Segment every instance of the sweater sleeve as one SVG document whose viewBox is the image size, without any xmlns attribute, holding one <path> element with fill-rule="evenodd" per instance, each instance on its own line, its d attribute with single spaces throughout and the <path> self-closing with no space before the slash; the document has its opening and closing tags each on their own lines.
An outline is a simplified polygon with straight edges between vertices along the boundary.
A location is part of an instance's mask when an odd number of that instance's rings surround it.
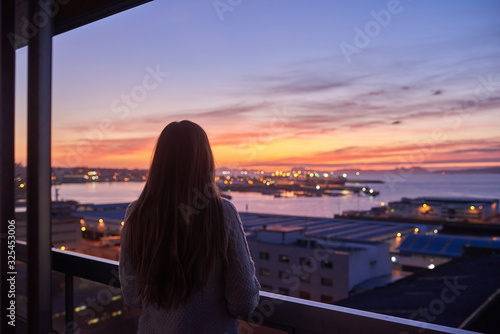
<svg viewBox="0 0 500 334">
<path fill-rule="evenodd" d="M 122 232 L 121 247 L 120 246 L 119 264 L 119 277 L 123 296 L 128 305 L 138 308 L 142 308 L 142 303 L 141 299 L 139 295 L 139 287 L 130 262 L 128 256 L 125 251 L 127 246 L 124 242 L 125 239 Z M 132 209 L 131 208 L 136 202 L 132 202 L 129 206 L 126 211 L 125 218 L 125 223 Z"/>
<path fill-rule="evenodd" d="M 228 244 L 227 247 L 227 261 L 224 268 L 225 288 L 225 295 L 228 311 L 234 316 L 246 317 L 253 311 L 258 304 L 260 285 L 255 275 L 255 269 L 244 233 L 242 222 L 234 206 L 228 201 L 224 200 L 224 214 L 227 225 Z"/>
</svg>

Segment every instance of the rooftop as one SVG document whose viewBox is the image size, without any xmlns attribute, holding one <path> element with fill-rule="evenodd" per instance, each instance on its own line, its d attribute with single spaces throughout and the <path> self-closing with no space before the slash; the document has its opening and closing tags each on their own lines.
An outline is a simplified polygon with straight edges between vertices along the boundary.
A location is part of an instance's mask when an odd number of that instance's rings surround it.
<svg viewBox="0 0 500 334">
<path fill-rule="evenodd" d="M 362 310 L 458 328 L 475 330 L 474 327 L 483 310 L 485 301 L 489 298 L 496 295 L 500 288 L 500 280 L 491 278 L 500 277 L 500 254 L 481 257 L 466 257 L 454 260 L 430 270 L 423 271 L 397 281 L 387 286 L 365 292 L 336 303 L 336 305 Z M 493 320 L 490 316 L 487 321 L 496 321 L 496 329 L 500 324 L 500 319 Z"/>
<path fill-rule="evenodd" d="M 496 249 L 500 249 L 500 240 L 496 237 L 476 237 L 436 234 L 427 235 L 425 234 L 411 234 L 406 237 L 398 249 L 399 249 L 402 254 L 407 253 L 446 257 L 460 257 L 462 254 L 462 247 L 467 246 L 478 247 Z"/>
<path fill-rule="evenodd" d="M 305 227 L 295 226 L 287 226 L 277 225 L 273 225 L 269 227 L 263 225 L 261 231 L 277 232 L 281 233 L 284 232 L 284 233 L 301 231 L 305 230 Z"/>
<path fill-rule="evenodd" d="M 286 232 L 298 231 L 306 228 L 304 236 L 327 239 L 347 239 L 365 242 L 376 241 L 382 241 L 395 236 L 399 231 L 401 234 L 412 232 L 415 226 L 408 224 L 393 222 L 363 220 L 339 218 L 328 218 L 282 215 L 240 212 L 240 216 L 246 231 L 265 228 L 267 231 Z M 95 211 L 78 211 L 73 215 L 103 219 L 106 223 L 106 219 L 114 220 L 115 224 L 119 224 L 124 219 L 127 203 L 118 203 L 120 204 L 86 205 Z"/>
<path fill-rule="evenodd" d="M 402 198 L 400 202 L 417 202 L 422 201 L 435 202 L 458 203 L 456 204 L 473 203 L 486 203 L 491 204 L 499 202 L 499 199 L 485 198 L 463 197 L 426 197 L 428 196 L 409 199 L 411 198 Z"/>
</svg>

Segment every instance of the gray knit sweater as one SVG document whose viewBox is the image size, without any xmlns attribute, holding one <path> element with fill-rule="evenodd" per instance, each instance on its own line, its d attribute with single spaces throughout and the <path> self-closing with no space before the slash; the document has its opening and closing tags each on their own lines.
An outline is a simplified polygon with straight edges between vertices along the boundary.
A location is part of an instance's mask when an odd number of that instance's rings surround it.
<svg viewBox="0 0 500 334">
<path fill-rule="evenodd" d="M 217 334 L 226 334 L 238 333 L 237 317 L 247 317 L 258 304 L 260 286 L 255 275 L 255 267 L 250 255 L 241 220 L 235 208 L 231 202 L 223 199 L 224 216 L 227 225 L 227 243 L 226 262 L 222 259 L 218 262 L 217 267 L 206 285 L 203 289 L 193 292 L 185 304 L 175 309 L 160 309 L 150 305 L 144 305 L 138 295 L 138 286 L 127 255 L 123 250 L 128 246 L 122 242 L 119 263 L 119 275 L 124 299 L 130 305 L 142 309 L 139 325 L 138 333 L 142 334 L 159 333 L 173 333 L 200 334 L 204 333 Z M 125 220 L 127 219 L 132 207 L 136 202 L 132 202 L 127 210 Z"/>
</svg>

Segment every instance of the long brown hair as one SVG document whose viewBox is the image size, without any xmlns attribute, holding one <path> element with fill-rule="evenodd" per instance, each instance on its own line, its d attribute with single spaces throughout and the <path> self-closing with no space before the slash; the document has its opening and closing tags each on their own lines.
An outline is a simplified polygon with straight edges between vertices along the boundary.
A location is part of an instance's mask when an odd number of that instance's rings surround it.
<svg viewBox="0 0 500 334">
<path fill-rule="evenodd" d="M 205 286 L 219 259 L 223 256 L 225 229 L 221 197 L 215 184 L 215 169 L 213 156 L 207 136 L 201 127 L 191 121 L 182 121 L 169 123 L 161 133 L 157 142 L 147 181 L 142 192 L 125 223 L 123 232 L 125 251 L 129 257 L 140 288 L 139 292 L 145 304 L 152 303 L 158 307 L 166 308 L 178 306 L 188 298 L 192 292 Z"/>
</svg>

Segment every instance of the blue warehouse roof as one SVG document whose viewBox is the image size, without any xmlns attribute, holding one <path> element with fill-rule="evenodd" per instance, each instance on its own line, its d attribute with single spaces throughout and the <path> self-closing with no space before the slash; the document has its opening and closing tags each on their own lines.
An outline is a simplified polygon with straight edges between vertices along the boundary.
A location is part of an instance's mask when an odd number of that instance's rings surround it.
<svg viewBox="0 0 500 334">
<path fill-rule="evenodd" d="M 500 249 L 500 240 L 496 240 L 493 238 L 485 238 L 462 236 L 413 234 L 407 237 L 398 248 L 402 254 L 408 253 L 425 255 L 447 257 L 460 257 L 462 253 L 462 247 L 467 246 L 487 248 Z"/>
</svg>

